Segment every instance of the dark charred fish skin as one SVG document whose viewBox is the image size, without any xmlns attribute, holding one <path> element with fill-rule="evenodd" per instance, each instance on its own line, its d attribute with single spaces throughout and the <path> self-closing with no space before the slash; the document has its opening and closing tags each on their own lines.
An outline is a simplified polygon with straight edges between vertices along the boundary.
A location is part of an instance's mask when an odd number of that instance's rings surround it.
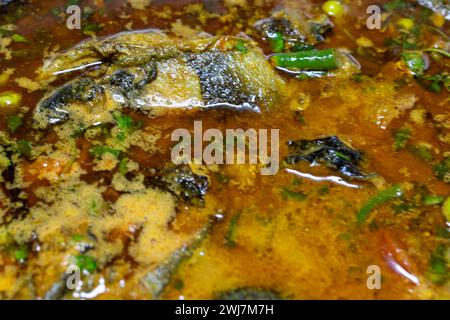
<svg viewBox="0 0 450 320">
<path fill-rule="evenodd" d="M 336 170 L 348 178 L 363 179 L 374 176 L 371 174 L 367 174 L 362 171 L 359 166 L 363 159 L 362 153 L 346 145 L 337 136 L 332 136 L 313 140 L 303 140 L 289 141 L 288 144 L 290 154 L 285 159 L 288 164 L 295 164 L 301 161 L 306 161 L 314 165 L 317 164 L 324 164 L 332 169 Z"/>
<path fill-rule="evenodd" d="M 249 92 L 239 77 L 230 66 L 230 62 L 227 55 L 217 50 L 212 50 L 214 51 L 198 54 L 191 54 L 187 55 L 188 65 L 194 69 L 200 80 L 202 96 L 206 104 L 210 105 L 214 105 L 226 103 L 233 105 L 251 106 L 256 108 L 256 95 Z"/>
</svg>

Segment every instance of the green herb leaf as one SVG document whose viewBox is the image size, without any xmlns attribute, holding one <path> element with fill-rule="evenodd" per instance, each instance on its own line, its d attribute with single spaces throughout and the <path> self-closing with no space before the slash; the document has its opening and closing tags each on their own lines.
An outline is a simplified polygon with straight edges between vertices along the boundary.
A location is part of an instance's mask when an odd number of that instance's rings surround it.
<svg viewBox="0 0 450 320">
<path fill-rule="evenodd" d="M 31 154 L 32 148 L 31 143 L 27 140 L 22 140 L 24 139 L 17 141 L 17 152 L 24 156 L 29 157 Z"/>
<path fill-rule="evenodd" d="M 248 52 L 248 48 L 246 47 L 245 42 L 241 39 L 239 39 L 236 44 L 235 46 L 236 50 L 240 52 L 245 54 L 246 53 Z"/>
<path fill-rule="evenodd" d="M 423 199 L 423 204 L 429 206 L 442 204 L 440 203 L 444 202 L 445 198 L 441 196 L 433 195 L 426 195 Z"/>
<path fill-rule="evenodd" d="M 101 28 L 100 27 L 98 24 L 88 24 L 84 26 L 83 25 L 82 30 L 83 34 L 87 34 L 94 33 L 98 32 Z"/>
<path fill-rule="evenodd" d="M 232 248 L 236 246 L 236 242 L 237 230 L 238 222 L 240 218 L 241 214 L 241 212 L 239 212 L 232 216 L 226 235 L 225 236 L 225 243 L 228 247 Z"/>
<path fill-rule="evenodd" d="M 13 41 L 19 43 L 23 43 L 28 42 L 26 38 L 23 36 L 19 34 L 13 34 L 11 37 Z"/>
<path fill-rule="evenodd" d="M 88 215 L 96 217 L 99 216 L 100 212 L 101 206 L 96 200 L 97 199 L 93 199 L 90 203 L 88 211 Z"/>
<path fill-rule="evenodd" d="M 304 201 L 307 197 L 306 193 L 293 191 L 287 188 L 283 188 L 281 191 L 281 194 L 284 199 L 292 199 L 298 201 Z"/>
<path fill-rule="evenodd" d="M 128 166 L 127 165 L 129 160 L 128 158 L 124 158 L 120 160 L 118 168 L 119 173 L 121 173 L 123 175 L 127 174 L 128 170 Z"/>
<path fill-rule="evenodd" d="M 431 281 L 439 285 L 444 284 L 449 278 L 449 269 L 447 266 L 448 261 L 447 260 L 446 247 L 443 245 L 439 245 L 431 255 L 428 269 L 427 276 Z"/>
<path fill-rule="evenodd" d="M 116 149 L 106 146 L 95 146 L 90 148 L 89 152 L 91 155 L 92 156 L 96 158 L 100 158 L 106 153 L 110 153 L 114 155 L 117 159 L 120 156 L 121 152 L 120 150 Z"/>
<path fill-rule="evenodd" d="M 75 262 L 76 264 L 81 270 L 86 271 L 90 273 L 92 273 L 97 270 L 97 266 L 95 261 L 92 257 L 85 255 L 80 255 L 75 257 Z"/>
<path fill-rule="evenodd" d="M 397 151 L 405 147 L 412 134 L 411 129 L 407 128 L 400 128 L 395 134 L 394 140 L 395 139 L 393 147 L 394 150 Z"/>
<path fill-rule="evenodd" d="M 76 5 L 80 3 L 80 0 L 68 0 L 67 5 L 67 6 Z"/>
<path fill-rule="evenodd" d="M 56 17 L 59 17 L 60 15 L 63 11 L 62 9 L 58 7 L 55 7 L 50 10 L 52 14 Z"/>
<path fill-rule="evenodd" d="M 423 74 L 426 68 L 426 64 L 423 55 L 423 53 L 419 51 L 405 51 L 407 52 L 403 52 L 401 56 L 403 61 L 411 72 L 415 75 L 419 76 Z"/>
<path fill-rule="evenodd" d="M 406 1 L 402 0 L 393 0 L 383 5 L 383 8 L 388 11 L 402 10 L 407 8 L 408 5 Z"/>
<path fill-rule="evenodd" d="M 71 239 L 72 241 L 77 242 L 81 242 L 84 238 L 83 236 L 79 234 L 76 234 L 72 236 Z"/>
<path fill-rule="evenodd" d="M 448 58 L 450 58 L 450 52 L 445 51 L 441 49 L 435 48 L 429 48 L 422 51 L 427 52 L 433 52 L 438 53 Z"/>
<path fill-rule="evenodd" d="M 449 93 L 450 91 L 450 74 L 446 72 L 442 72 L 442 73 L 431 75 L 425 75 L 420 79 L 419 83 L 421 83 L 424 87 L 430 91 L 435 92 L 439 94 L 443 86 Z"/>
<path fill-rule="evenodd" d="M 402 202 L 393 206 L 393 209 L 396 214 L 402 213 L 404 212 L 408 212 L 413 210 L 417 207 L 414 204 L 402 201 Z"/>
<path fill-rule="evenodd" d="M 22 125 L 22 117 L 19 115 L 12 115 L 7 118 L 7 125 L 9 130 L 13 133 Z"/>
<path fill-rule="evenodd" d="M 273 52 L 280 53 L 278 52 L 283 52 L 284 50 L 285 43 L 283 35 L 281 32 L 268 32 L 267 34 L 267 38 L 270 45 L 273 51 Z"/>
<path fill-rule="evenodd" d="M 430 149 L 426 146 L 418 144 L 419 145 L 416 145 L 412 146 L 410 151 L 417 157 L 424 161 L 429 162 L 433 160 L 433 155 Z"/>
</svg>

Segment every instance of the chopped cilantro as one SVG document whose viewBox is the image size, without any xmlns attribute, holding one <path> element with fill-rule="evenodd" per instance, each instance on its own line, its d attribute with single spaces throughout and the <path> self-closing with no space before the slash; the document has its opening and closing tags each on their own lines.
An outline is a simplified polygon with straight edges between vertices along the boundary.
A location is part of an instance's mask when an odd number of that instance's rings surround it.
<svg viewBox="0 0 450 320">
<path fill-rule="evenodd" d="M 447 266 L 447 260 L 446 255 L 447 248 L 443 245 L 439 245 L 431 255 L 430 258 L 428 271 L 427 276 L 432 282 L 440 285 L 444 284 L 449 278 L 449 269 Z"/>
<path fill-rule="evenodd" d="M 405 64 L 411 72 L 415 75 L 419 76 L 423 75 L 424 72 L 426 68 L 426 63 L 423 56 L 423 53 L 419 51 L 406 51 L 402 53 L 402 59 Z"/>
<path fill-rule="evenodd" d="M 449 229 L 445 227 L 439 227 L 436 232 L 436 236 L 446 239 L 450 239 L 450 229 Z"/>
<path fill-rule="evenodd" d="M 283 188 L 281 191 L 281 194 L 284 199 L 292 199 L 298 201 L 304 201 L 307 197 L 306 193 L 293 191 L 287 188 Z"/>
<path fill-rule="evenodd" d="M 319 193 L 322 195 L 324 195 L 328 194 L 330 190 L 329 186 L 324 186 L 319 189 Z"/>
<path fill-rule="evenodd" d="M 76 264 L 81 270 L 86 271 L 90 273 L 94 273 L 92 272 L 96 271 L 97 267 L 95 260 L 92 257 L 85 255 L 79 255 L 75 257 L 75 262 Z"/>
<path fill-rule="evenodd" d="M 100 158 L 106 153 L 110 153 L 116 157 L 118 158 L 120 156 L 121 152 L 120 150 L 112 148 L 113 147 L 103 146 L 95 146 L 90 148 L 89 152 L 92 156 L 96 158 Z"/>
<path fill-rule="evenodd" d="M 408 212 L 413 210 L 417 207 L 414 204 L 402 201 L 402 202 L 393 206 L 393 209 L 396 214 L 402 213 L 404 212 Z"/>
<path fill-rule="evenodd" d="M 363 82 L 364 78 L 364 75 L 360 73 L 359 73 L 355 75 L 350 79 L 352 80 L 358 83 L 359 83 Z"/>
<path fill-rule="evenodd" d="M 88 213 L 91 216 L 99 216 L 101 207 L 97 202 L 96 199 L 93 199 L 90 204 L 89 206 Z"/>
<path fill-rule="evenodd" d="M 407 8 L 408 7 L 408 3 L 406 1 L 402 0 L 395 0 L 387 2 L 383 6 L 383 8 L 388 11 L 402 10 Z"/>
<path fill-rule="evenodd" d="M 71 239 L 75 242 L 79 242 L 83 240 L 84 238 L 83 236 L 79 234 L 76 234 L 72 236 Z"/>
<path fill-rule="evenodd" d="M 236 246 L 236 242 L 237 230 L 238 222 L 240 218 L 241 214 L 241 212 L 239 212 L 232 216 L 227 232 L 225 236 L 225 243 L 228 247 L 232 248 Z"/>
<path fill-rule="evenodd" d="M 426 147 L 428 146 L 418 144 L 411 147 L 411 152 L 417 157 L 424 161 L 429 162 L 433 160 L 433 155 L 430 148 Z"/>
<path fill-rule="evenodd" d="M 450 158 L 445 158 L 440 162 L 433 166 L 433 171 L 437 177 L 445 182 L 450 183 Z"/>
<path fill-rule="evenodd" d="M 24 139 L 17 141 L 17 152 L 21 154 L 22 155 L 27 157 L 31 155 L 32 148 L 31 143 L 27 140 L 22 140 Z"/>
<path fill-rule="evenodd" d="M 27 259 L 28 255 L 28 251 L 27 248 L 23 247 L 16 250 L 15 250 L 14 254 L 15 258 L 17 261 L 22 263 L 23 262 Z"/>
<path fill-rule="evenodd" d="M 56 17 L 60 17 L 58 16 L 63 12 L 61 8 L 57 7 L 55 7 L 50 10 L 52 14 Z"/>
<path fill-rule="evenodd" d="M 240 52 L 245 54 L 246 53 L 248 52 L 248 48 L 246 47 L 245 42 L 241 39 L 239 39 L 236 44 L 235 46 L 236 50 Z"/>
<path fill-rule="evenodd" d="M 10 115 L 7 119 L 7 126 L 9 130 L 13 133 L 22 125 L 22 117 L 19 115 Z"/>
<path fill-rule="evenodd" d="M 97 24 L 86 24 L 82 29 L 83 34 L 91 33 L 94 32 L 94 33 L 99 31 L 100 30 L 100 26 Z"/>
<path fill-rule="evenodd" d="M 443 73 L 431 75 L 426 75 L 419 79 L 423 81 L 419 82 L 427 89 L 433 92 L 440 93 L 443 87 L 444 88 L 449 92 L 450 92 L 450 74 L 446 72 L 443 72 Z"/>
<path fill-rule="evenodd" d="M 14 42 L 23 43 L 27 42 L 27 39 L 23 36 L 19 34 L 13 34 L 11 37 Z"/>
<path fill-rule="evenodd" d="M 425 197 L 424 195 L 423 201 L 424 205 L 430 206 L 433 205 L 438 205 L 444 202 L 445 198 L 441 196 L 433 195 L 426 195 Z"/>
<path fill-rule="evenodd" d="M 120 160 L 118 167 L 118 171 L 123 175 L 125 175 L 128 171 L 128 163 L 129 159 L 128 158 L 124 158 Z"/>
<path fill-rule="evenodd" d="M 67 5 L 67 6 L 76 5 L 80 3 L 80 0 L 68 0 Z"/>
<path fill-rule="evenodd" d="M 132 132 L 142 126 L 142 122 L 140 121 L 135 121 L 132 117 L 128 115 L 124 115 L 119 113 L 114 113 L 113 116 L 119 131 L 117 135 L 117 139 L 120 141 L 124 141 Z"/>
<path fill-rule="evenodd" d="M 397 131 L 396 132 L 394 138 L 395 140 L 393 145 L 393 149 L 396 151 L 397 151 L 404 148 L 411 137 L 412 131 L 411 133 L 411 129 L 407 128 L 402 128 Z"/>
</svg>

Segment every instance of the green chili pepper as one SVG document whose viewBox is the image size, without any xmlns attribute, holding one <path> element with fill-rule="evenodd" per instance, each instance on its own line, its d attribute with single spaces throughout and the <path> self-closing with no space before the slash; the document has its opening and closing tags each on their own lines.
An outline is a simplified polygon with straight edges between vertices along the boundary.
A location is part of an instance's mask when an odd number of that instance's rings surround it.
<svg viewBox="0 0 450 320">
<path fill-rule="evenodd" d="M 236 246 L 236 238 L 238 223 L 239 220 L 241 215 L 241 212 L 237 212 L 231 219 L 231 221 L 227 231 L 227 233 L 225 237 L 225 242 L 228 247 L 232 248 Z"/>
<path fill-rule="evenodd" d="M 329 70 L 338 68 L 338 63 L 335 51 L 334 49 L 327 49 L 323 50 L 314 50 L 304 51 L 292 53 L 283 53 L 275 54 L 271 57 L 276 66 L 286 68 L 293 68 L 313 70 Z"/>
<path fill-rule="evenodd" d="M 19 115 L 9 115 L 7 119 L 7 126 L 10 131 L 14 133 L 22 124 L 22 117 Z"/>
<path fill-rule="evenodd" d="M 13 36 L 11 37 L 14 42 L 27 42 L 27 39 L 23 36 L 19 34 L 13 34 L 15 35 L 11 35 Z"/>
<path fill-rule="evenodd" d="M 278 32 L 269 32 L 267 33 L 268 41 L 274 53 L 275 52 L 281 52 L 284 50 L 285 42 L 282 33 Z"/>
</svg>

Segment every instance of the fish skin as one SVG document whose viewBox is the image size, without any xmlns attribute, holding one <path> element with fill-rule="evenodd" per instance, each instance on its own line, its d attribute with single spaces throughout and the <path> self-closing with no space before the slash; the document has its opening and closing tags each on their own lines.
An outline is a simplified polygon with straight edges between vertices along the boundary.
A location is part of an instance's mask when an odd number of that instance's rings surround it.
<svg viewBox="0 0 450 320">
<path fill-rule="evenodd" d="M 34 115 L 35 125 L 42 128 L 72 119 L 85 125 L 111 121 L 111 111 L 129 108 L 141 111 L 163 111 L 168 108 L 193 109 L 212 106 L 244 107 L 259 111 L 268 110 L 283 100 L 284 81 L 276 72 L 258 47 L 251 41 L 231 36 L 203 37 L 186 39 L 151 30 L 143 33 L 124 33 L 97 41 L 87 41 L 65 52 L 57 54 L 45 62 L 39 73 L 39 79 L 49 84 L 58 79 L 61 74 L 71 74 L 71 70 L 84 70 L 83 79 L 93 84 L 89 87 L 97 93 L 67 91 L 67 86 L 76 86 L 81 77 L 74 79 L 46 95 L 37 105 Z M 240 41 L 248 49 L 244 52 L 239 51 L 236 45 Z M 83 100 L 76 96 L 93 96 L 93 99 Z M 67 95 L 61 97 L 61 91 Z"/>
</svg>

